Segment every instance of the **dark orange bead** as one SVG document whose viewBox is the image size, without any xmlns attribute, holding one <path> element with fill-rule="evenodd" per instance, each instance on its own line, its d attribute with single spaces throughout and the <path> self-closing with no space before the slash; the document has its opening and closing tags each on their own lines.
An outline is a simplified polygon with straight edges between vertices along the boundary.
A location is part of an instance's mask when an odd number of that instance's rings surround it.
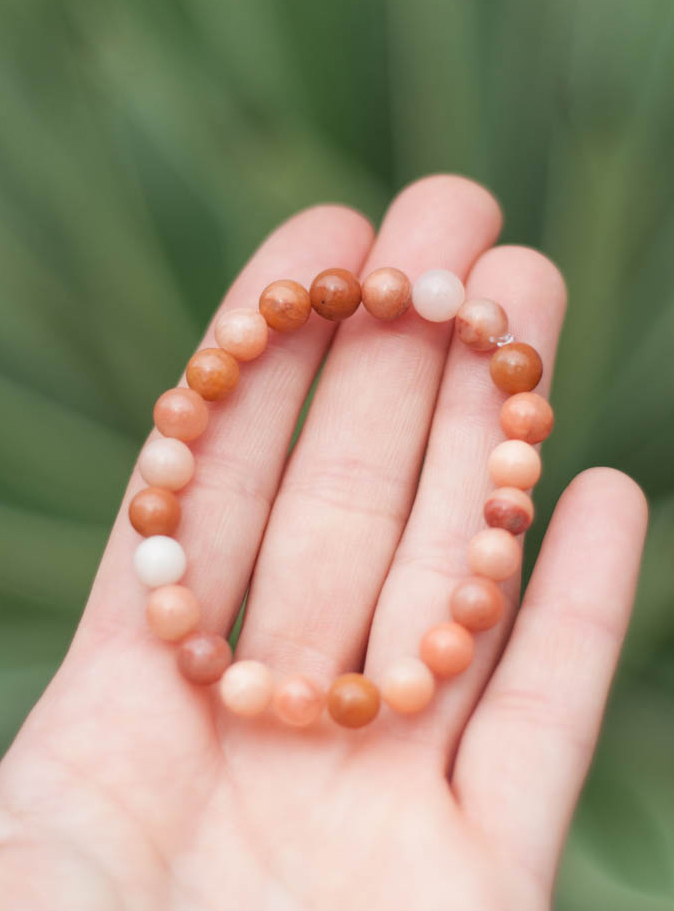
<svg viewBox="0 0 674 911">
<path fill-rule="evenodd" d="M 206 348 L 198 351 L 194 354 L 188 363 L 186 371 L 186 379 L 189 386 L 206 400 L 210 401 L 221 400 L 236 386 L 239 378 L 239 365 L 232 355 L 219 348 Z"/>
<path fill-rule="evenodd" d="M 194 632 L 182 642 L 177 651 L 177 661 L 179 669 L 184 677 L 190 682 L 200 685 L 207 685 L 215 683 L 220 679 L 232 660 L 232 650 L 226 639 L 215 632 Z"/>
<path fill-rule="evenodd" d="M 328 710 L 333 719 L 342 726 L 350 728 L 359 728 L 369 723 L 376 717 L 380 707 L 380 696 L 379 691 L 375 684 L 363 675 L 356 673 L 347 673 L 335 679 L 328 692 Z"/>
<path fill-rule="evenodd" d="M 284 279 L 273 282 L 264 289 L 259 299 L 259 308 L 269 327 L 283 333 L 298 330 L 308 319 L 311 312 L 311 300 L 308 291 L 300 284 L 291 280 Z"/>
<path fill-rule="evenodd" d="M 179 523 L 181 515 L 181 509 L 179 501 L 171 491 L 157 487 L 147 487 L 136 494 L 131 501 L 129 507 L 129 519 L 135 530 L 145 537 L 156 535 L 171 536 L 175 531 Z"/>
<path fill-rule="evenodd" d="M 543 372 L 543 365 L 539 354 L 533 347 L 525 343 L 515 342 L 504 345 L 492 355 L 490 363 L 490 373 L 496 386 L 503 391 L 511 394 L 530 391 L 536 387 L 540 380 Z"/>
<path fill-rule="evenodd" d="M 348 270 L 341 268 L 326 269 L 318 275 L 312 283 L 310 290 L 311 305 L 318 314 L 331 321 L 339 321 L 350 317 L 357 309 L 361 300 L 361 286 L 355 276 Z"/>
</svg>

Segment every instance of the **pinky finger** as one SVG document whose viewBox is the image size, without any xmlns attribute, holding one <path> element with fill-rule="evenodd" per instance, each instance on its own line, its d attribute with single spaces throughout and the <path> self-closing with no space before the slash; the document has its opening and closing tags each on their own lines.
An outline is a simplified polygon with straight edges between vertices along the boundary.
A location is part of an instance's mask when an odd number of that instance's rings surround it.
<svg viewBox="0 0 674 911">
<path fill-rule="evenodd" d="M 634 595 L 647 520 L 647 508 L 643 494 L 636 484 L 618 471 L 603 468 L 586 471 L 571 483 L 555 510 L 508 647 L 464 734 L 454 770 L 454 791 L 468 816 L 516 864 L 525 865 L 543 887 L 550 888 L 568 825 L 593 754 L 607 695 L 627 626 Z"/>
</svg>

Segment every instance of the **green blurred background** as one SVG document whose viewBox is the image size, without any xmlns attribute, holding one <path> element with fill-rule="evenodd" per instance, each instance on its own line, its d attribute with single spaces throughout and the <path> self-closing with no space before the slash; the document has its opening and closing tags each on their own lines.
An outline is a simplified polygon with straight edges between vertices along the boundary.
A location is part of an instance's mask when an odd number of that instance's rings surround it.
<svg viewBox="0 0 674 911">
<path fill-rule="evenodd" d="M 636 614 L 595 764 L 569 841 L 556 904 L 561 911 L 663 911 L 674 907 L 674 420 L 674 6 L 670 0 L 349 0 L 341 3 L 199 0 L 0 0 L 0 752 L 57 666 L 75 626 L 133 461 L 146 432 L 153 399 L 177 376 L 223 290 L 264 235 L 280 220 L 303 205 L 325 200 L 350 202 L 378 221 L 390 196 L 407 181 L 434 170 L 457 170 L 484 182 L 500 197 L 506 213 L 505 239 L 539 246 L 562 266 L 570 288 L 570 307 L 556 382 L 557 431 L 546 448 L 546 476 L 538 492 L 538 536 L 561 488 L 578 470 L 595 463 L 613 464 L 633 474 L 650 495 L 652 523 Z"/>
</svg>

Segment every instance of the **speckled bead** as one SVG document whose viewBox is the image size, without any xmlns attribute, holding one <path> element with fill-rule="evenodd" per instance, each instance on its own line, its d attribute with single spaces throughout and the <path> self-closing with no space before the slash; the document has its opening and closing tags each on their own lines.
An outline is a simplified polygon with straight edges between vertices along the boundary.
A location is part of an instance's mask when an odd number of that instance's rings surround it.
<svg viewBox="0 0 674 911">
<path fill-rule="evenodd" d="M 501 487 L 490 494 L 485 503 L 484 510 L 484 516 L 488 526 L 502 528 L 514 535 L 522 534 L 530 527 L 534 516 L 534 507 L 531 498 L 519 488 L 513 487 Z"/>
<path fill-rule="evenodd" d="M 508 318 L 503 308 L 497 302 L 487 299 L 469 299 L 463 303 L 456 314 L 455 329 L 458 338 L 468 347 L 477 351 L 486 351 L 494 349 L 501 338 L 505 337 L 508 330 Z"/>
<path fill-rule="evenodd" d="M 341 268 L 324 269 L 313 281 L 310 288 L 311 305 L 316 312 L 324 318 L 333 321 L 341 321 L 353 315 L 359 306 L 361 299 L 361 287 L 356 277 L 348 270 Z"/>
<path fill-rule="evenodd" d="M 303 326 L 309 318 L 311 311 L 311 301 L 309 293 L 303 286 L 292 280 L 284 279 L 274 281 L 263 290 L 259 300 L 259 309 L 270 328 L 281 333 L 286 333 L 295 331 Z"/>
<path fill-rule="evenodd" d="M 198 438 L 206 429 L 209 417 L 208 409 L 202 397 L 196 392 L 189 388 L 178 387 L 168 390 L 161 395 L 155 404 L 153 416 L 156 427 L 164 436 L 176 438 L 184 442 L 190 442 Z"/>
<path fill-rule="evenodd" d="M 205 348 L 196 352 L 189 361 L 186 370 L 186 378 L 188 385 L 204 399 L 208 401 L 218 401 L 224 399 L 237 385 L 239 378 L 239 366 L 235 358 L 230 354 L 219 348 Z"/>
<path fill-rule="evenodd" d="M 554 424 L 554 416 L 553 409 L 545 398 L 533 392 L 522 392 L 511 396 L 504 402 L 500 412 L 500 424 L 507 437 L 513 439 L 518 439 L 531 444 L 535 444 L 543 441 L 550 435 Z"/>
<path fill-rule="evenodd" d="M 403 315 L 408 309 L 411 303 L 411 283 L 408 277 L 400 270 L 389 267 L 384 267 L 373 271 L 365 279 L 362 284 L 362 301 L 365 308 L 372 316 L 383 321 L 391 321 Z"/>
</svg>

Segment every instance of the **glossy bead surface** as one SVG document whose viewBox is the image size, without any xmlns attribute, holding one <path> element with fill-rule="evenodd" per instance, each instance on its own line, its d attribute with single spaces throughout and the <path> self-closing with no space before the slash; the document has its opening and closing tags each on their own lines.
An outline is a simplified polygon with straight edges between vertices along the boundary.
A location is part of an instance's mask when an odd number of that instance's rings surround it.
<svg viewBox="0 0 674 911">
<path fill-rule="evenodd" d="M 196 352 L 189 361 L 186 370 L 186 378 L 188 385 L 204 399 L 208 401 L 217 401 L 221 400 L 236 387 L 239 379 L 239 366 L 233 355 L 219 348 L 205 348 Z"/>
<path fill-rule="evenodd" d="M 192 683 L 199 685 L 211 685 L 220 680 L 224 672 L 231 662 L 232 654 L 231 648 L 226 639 L 214 632 L 199 631 L 191 634 L 178 647 L 176 656 L 179 669 L 183 676 Z"/>
<path fill-rule="evenodd" d="M 179 582 L 186 570 L 186 555 L 181 545 L 173 538 L 161 535 L 155 535 L 144 539 L 137 547 L 134 556 L 134 566 L 139 579 L 151 588 Z"/>
<path fill-rule="evenodd" d="M 468 544 L 467 555 L 468 566 L 471 572 L 497 581 L 504 581 L 516 573 L 520 565 L 521 555 L 517 539 L 503 529 L 497 528 L 487 528 L 477 533 Z"/>
<path fill-rule="evenodd" d="M 251 717 L 262 714 L 271 703 L 273 692 L 273 680 L 271 672 L 267 666 L 261 662 L 253 660 L 240 660 L 230 665 L 225 672 L 220 683 L 220 694 L 224 704 L 234 714 L 245 717 Z"/>
<path fill-rule="evenodd" d="M 311 310 L 311 301 L 308 291 L 300 284 L 291 280 L 284 279 L 273 282 L 264 289 L 259 300 L 259 309 L 269 327 L 281 333 L 296 331 L 308 320 Z"/>
<path fill-rule="evenodd" d="M 333 321 L 339 321 L 350 317 L 357 309 L 361 300 L 361 287 L 356 277 L 348 270 L 341 268 L 326 269 L 318 275 L 311 284 L 310 293 L 311 305 L 316 312 L 324 318 Z"/>
<path fill-rule="evenodd" d="M 285 723 L 297 727 L 303 727 L 312 723 L 320 716 L 326 701 L 325 693 L 318 685 L 308 678 L 303 676 L 295 676 L 282 681 L 275 689 L 272 701 L 273 710 L 279 719 Z"/>
<path fill-rule="evenodd" d="M 420 711 L 431 701 L 435 688 L 435 682 L 433 676 L 424 662 L 414 657 L 403 657 L 398 659 L 386 668 L 380 683 L 381 696 L 388 705 L 396 711 L 402 713 L 412 713 Z"/>
<path fill-rule="evenodd" d="M 504 309 L 497 302 L 487 299 L 469 299 L 462 304 L 456 315 L 455 330 L 459 339 L 471 349 L 479 351 L 487 351 L 495 348 L 499 339 L 505 336 L 508 330 L 508 318 Z"/>
<path fill-rule="evenodd" d="M 487 498 L 484 508 L 484 516 L 488 526 L 502 528 L 514 535 L 522 534 L 530 527 L 534 516 L 534 507 L 531 498 L 521 489 L 514 487 L 501 487 L 496 490 Z"/>
<path fill-rule="evenodd" d="M 468 630 L 474 632 L 481 632 L 491 629 L 501 620 L 505 607 L 505 596 L 497 584 L 491 579 L 479 576 L 468 576 L 459 583 L 452 593 L 450 600 L 450 608 L 453 619 Z"/>
<path fill-rule="evenodd" d="M 515 487 L 525 490 L 534 486 L 540 478 L 542 467 L 540 455 L 532 445 L 519 440 L 507 440 L 496 446 L 489 457 L 488 464 L 488 472 L 491 479 L 497 487 Z"/>
<path fill-rule="evenodd" d="M 174 438 L 165 437 L 148 442 L 143 449 L 138 460 L 138 468 L 144 480 L 150 485 L 176 491 L 184 487 L 193 477 L 195 466 L 194 456 L 186 444 Z"/>
<path fill-rule="evenodd" d="M 269 332 L 267 323 L 264 317 L 259 311 L 246 308 L 237 308 L 224 312 L 216 319 L 214 330 L 215 339 L 219 347 L 233 356 L 238 361 L 249 361 L 254 359 L 262 353 L 267 345 Z"/>
<path fill-rule="evenodd" d="M 409 278 L 400 270 L 388 267 L 375 270 L 366 277 L 362 284 L 361 292 L 363 305 L 371 315 L 378 319 L 385 321 L 393 320 L 403 315 L 408 309 L 411 303 L 411 293 L 412 287 Z"/>
<path fill-rule="evenodd" d="M 529 392 L 521 392 L 510 397 L 504 402 L 500 412 L 500 425 L 508 438 L 521 440 L 531 444 L 539 443 L 546 439 L 552 431 L 554 423 L 554 415 L 553 410 L 548 401 L 537 393 Z"/>
<path fill-rule="evenodd" d="M 129 505 L 129 518 L 132 525 L 137 532 L 145 537 L 156 535 L 173 535 L 179 523 L 181 515 L 181 509 L 179 501 L 171 491 L 157 487 L 147 487 L 138 492 L 132 499 Z"/>
<path fill-rule="evenodd" d="M 327 699 L 328 710 L 332 718 L 342 726 L 350 728 L 359 728 L 371 722 L 377 716 L 380 706 L 380 696 L 379 691 L 375 684 L 363 675 L 356 673 L 349 673 L 336 678 L 329 689 Z"/>
<path fill-rule="evenodd" d="M 446 678 L 458 675 L 468 668 L 473 658 L 474 652 L 474 641 L 470 632 L 458 623 L 454 622 L 445 622 L 432 627 L 425 633 L 420 643 L 420 655 L 422 660 L 434 674 L 442 678 Z"/>
<path fill-rule="evenodd" d="M 200 609 L 198 601 L 192 591 L 183 585 L 167 585 L 153 590 L 149 596 L 146 608 L 146 615 L 149 627 L 159 638 L 165 641 L 174 642 L 181 639 L 196 628 L 200 619 Z"/>
<path fill-rule="evenodd" d="M 465 298 L 465 290 L 462 282 L 453 272 L 443 269 L 435 269 L 423 273 L 414 283 L 412 291 L 412 300 L 416 311 L 423 318 L 432 322 L 446 322 L 454 317 Z"/>
<path fill-rule="evenodd" d="M 185 442 L 189 442 L 196 439 L 203 433 L 207 426 L 209 416 L 208 409 L 202 397 L 192 389 L 180 387 L 168 390 L 160 396 L 155 405 L 153 414 L 156 427 L 164 436 L 176 438 Z"/>
<path fill-rule="evenodd" d="M 492 355 L 490 363 L 490 371 L 493 382 L 502 391 L 511 394 L 530 391 L 538 385 L 543 373 L 543 365 L 539 354 L 533 347 L 527 344 L 518 342 L 512 342 L 501 347 Z"/>
</svg>

